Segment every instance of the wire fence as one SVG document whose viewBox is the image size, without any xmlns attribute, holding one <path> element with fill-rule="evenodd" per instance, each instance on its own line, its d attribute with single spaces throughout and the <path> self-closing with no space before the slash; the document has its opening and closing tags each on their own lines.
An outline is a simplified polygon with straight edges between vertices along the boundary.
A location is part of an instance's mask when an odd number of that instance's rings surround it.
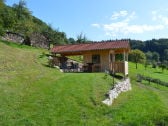
<svg viewBox="0 0 168 126">
<path fill-rule="evenodd" d="M 148 81 L 149 84 L 152 82 L 160 85 L 168 87 L 168 82 L 161 81 L 160 79 L 156 79 L 148 76 L 140 75 L 142 74 L 137 74 L 137 80 L 138 82 L 142 82 L 144 79 L 144 81 Z"/>
</svg>

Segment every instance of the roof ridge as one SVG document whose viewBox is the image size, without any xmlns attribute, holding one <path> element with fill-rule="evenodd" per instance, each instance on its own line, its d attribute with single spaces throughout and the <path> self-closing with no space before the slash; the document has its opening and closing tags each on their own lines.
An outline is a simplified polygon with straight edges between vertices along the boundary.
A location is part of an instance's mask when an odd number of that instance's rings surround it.
<svg viewBox="0 0 168 126">
<path fill-rule="evenodd" d="M 92 43 L 103 43 L 116 42 L 130 42 L 127 40 L 110 40 L 108 41 L 95 41 Z"/>
<path fill-rule="evenodd" d="M 97 50 L 112 49 L 125 48 L 129 49 L 130 48 L 129 41 L 127 40 L 118 40 L 116 41 L 106 41 L 100 42 L 84 43 L 73 44 L 65 45 L 61 45 L 53 47 L 52 50 L 54 52 L 60 53 L 63 52 L 61 53 L 66 52 L 73 52 L 82 51 Z"/>
<path fill-rule="evenodd" d="M 86 44 L 94 44 L 105 43 L 109 43 L 122 42 L 128 42 L 129 44 L 129 41 L 127 40 L 116 40 L 112 41 L 96 41 L 89 43 Z M 84 44 L 86 43 L 81 43 Z"/>
<path fill-rule="evenodd" d="M 106 43 L 119 42 L 129 42 L 129 40 L 110 40 L 108 41 L 95 41 L 88 43 L 80 43 L 70 44 L 66 44 L 60 45 L 62 44 L 58 45 L 56 44 L 53 46 L 67 46 L 76 45 L 80 45 L 93 44 Z"/>
</svg>

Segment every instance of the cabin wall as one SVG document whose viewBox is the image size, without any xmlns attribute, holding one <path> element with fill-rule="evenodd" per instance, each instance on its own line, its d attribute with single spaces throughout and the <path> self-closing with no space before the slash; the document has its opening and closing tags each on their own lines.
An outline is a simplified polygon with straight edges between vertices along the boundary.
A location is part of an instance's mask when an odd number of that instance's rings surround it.
<svg viewBox="0 0 168 126">
<path fill-rule="evenodd" d="M 83 62 L 85 66 L 87 63 L 91 63 L 92 61 L 92 54 L 91 53 L 87 53 L 83 55 Z"/>
<path fill-rule="evenodd" d="M 87 63 L 92 63 L 92 55 L 99 54 L 100 56 L 100 64 L 94 64 L 93 67 L 93 73 L 94 71 L 97 72 L 97 67 L 100 67 L 100 71 L 98 72 L 104 72 L 105 70 L 109 70 L 109 50 L 105 51 L 92 51 L 88 52 L 83 55 L 84 61 L 83 60 L 84 65 L 87 65 Z"/>
<path fill-rule="evenodd" d="M 104 72 L 105 70 L 109 70 L 109 51 L 105 52 L 104 52 L 100 54 L 101 56 L 100 55 L 101 63 L 101 71 Z"/>
</svg>

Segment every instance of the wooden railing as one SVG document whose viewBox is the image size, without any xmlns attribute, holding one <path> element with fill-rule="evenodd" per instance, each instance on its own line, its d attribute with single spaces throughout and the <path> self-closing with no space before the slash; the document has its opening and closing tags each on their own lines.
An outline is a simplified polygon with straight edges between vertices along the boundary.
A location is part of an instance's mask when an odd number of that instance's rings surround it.
<svg viewBox="0 0 168 126">
<path fill-rule="evenodd" d="M 122 73 L 126 75 L 128 74 L 128 63 L 126 60 L 125 62 L 123 61 L 124 62 L 120 61 L 119 62 L 115 62 L 110 64 L 110 70 L 113 72 L 118 73 Z"/>
</svg>

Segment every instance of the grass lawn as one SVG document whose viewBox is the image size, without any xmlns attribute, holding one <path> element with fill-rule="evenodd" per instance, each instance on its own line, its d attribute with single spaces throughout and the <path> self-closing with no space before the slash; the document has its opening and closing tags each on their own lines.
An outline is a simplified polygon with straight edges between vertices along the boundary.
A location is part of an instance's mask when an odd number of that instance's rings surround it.
<svg viewBox="0 0 168 126">
<path fill-rule="evenodd" d="M 84 126 L 82 125 L 92 126 L 96 125 L 99 126 L 126 125 L 130 126 L 143 125 L 149 126 L 160 125 L 168 125 L 168 89 L 167 87 L 143 84 L 138 84 L 135 80 L 135 74 L 144 68 L 138 70 L 134 69 L 134 64 L 130 63 L 130 76 L 132 80 L 132 90 L 122 94 L 115 100 L 113 105 L 109 107 L 100 102 L 105 99 L 105 95 L 112 86 L 112 79 L 109 75 L 106 79 L 104 73 L 61 73 L 56 69 L 47 67 L 47 58 L 42 54 L 49 53 L 45 50 L 10 43 L 0 42 L 0 125 L 5 126 L 19 126 L 25 125 L 44 126 L 48 125 L 59 126 Z M 166 76 L 168 74 L 162 74 Z"/>
<path fill-rule="evenodd" d="M 144 65 L 140 64 L 138 64 L 138 66 L 137 70 L 134 63 L 129 63 L 130 70 L 129 68 L 130 72 L 131 75 L 133 73 L 135 78 L 136 74 L 138 74 L 138 73 L 146 76 L 154 78 L 159 79 L 162 81 L 168 82 L 168 70 L 164 70 L 162 73 L 162 69 L 157 67 L 158 68 L 152 68 L 152 66 L 148 66 L 146 69 L 146 71 Z"/>
</svg>

